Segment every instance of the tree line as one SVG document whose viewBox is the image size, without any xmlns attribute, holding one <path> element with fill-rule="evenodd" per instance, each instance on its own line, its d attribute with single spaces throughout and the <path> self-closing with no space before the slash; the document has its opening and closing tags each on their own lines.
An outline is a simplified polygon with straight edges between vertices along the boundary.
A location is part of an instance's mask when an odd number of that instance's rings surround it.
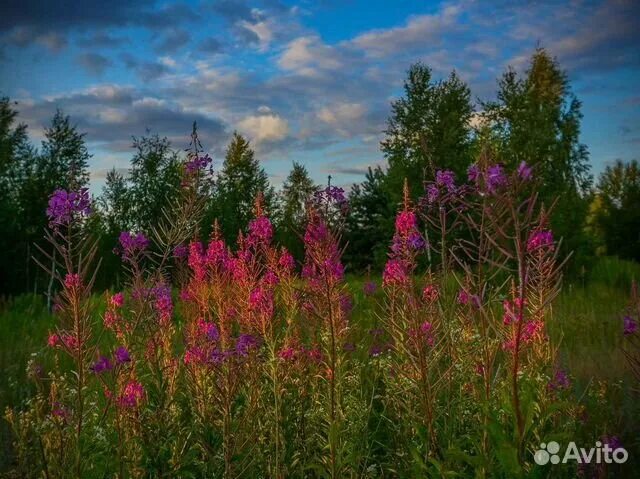
<svg viewBox="0 0 640 479">
<path fill-rule="evenodd" d="M 609 254 L 640 261 L 640 179 L 638 162 L 617 162 L 603 171 L 595 185 L 592 178 L 587 147 L 580 142 L 581 104 L 572 91 L 566 74 L 555 59 L 540 48 L 533 53 L 528 68 L 522 75 L 510 68 L 498 79 L 495 100 L 473 102 L 470 89 L 454 71 L 445 79 L 435 80 L 429 67 L 417 62 L 408 69 L 402 97 L 392 102 L 381 150 L 386 161 L 385 167 L 370 167 L 363 182 L 350 187 L 344 237 L 346 244 L 345 259 L 351 271 L 380 268 L 386 258 L 395 212 L 402 199 L 404 178 L 410 179 L 410 197 L 417 202 L 424 193 L 424 182 L 433 178 L 437 170 L 453 170 L 458 182 L 466 179 L 468 166 L 486 157 L 511 169 L 524 162 L 532 166 L 539 183 L 539 197 L 553 210 L 550 227 L 563 239 L 565 250 L 574 252 L 572 265 L 585 265 L 593 254 Z M 85 136 L 61 110 L 56 111 L 38 149 L 29 140 L 26 124 L 17 123 L 19 105 L 3 97 L 0 106 L 0 295 L 43 290 L 46 277 L 33 263 L 46 223 L 45 211 L 49 195 L 58 188 L 73 189 L 88 187 L 90 155 Z M 132 139 L 133 155 L 127 172 L 111 169 L 101 192 L 93 201 L 94 214 L 87 226 L 100 239 L 101 267 L 99 286 L 108 287 L 119 281 L 120 259 L 112 252 L 121 231 L 148 231 L 159 219 L 163 209 L 180 191 L 183 156 L 166 137 L 149 133 Z M 234 132 L 216 176 L 204 186 L 207 202 L 201 233 L 208 235 L 216 218 L 227 241 L 232 244 L 251 218 L 253 199 L 261 192 L 266 208 L 275 222 L 279 242 L 301 260 L 302 246 L 299 236 L 305 225 L 305 204 L 324 187 L 314 183 L 305 167 L 296 161 L 279 191 L 274 189 L 246 137 Z"/>
</svg>

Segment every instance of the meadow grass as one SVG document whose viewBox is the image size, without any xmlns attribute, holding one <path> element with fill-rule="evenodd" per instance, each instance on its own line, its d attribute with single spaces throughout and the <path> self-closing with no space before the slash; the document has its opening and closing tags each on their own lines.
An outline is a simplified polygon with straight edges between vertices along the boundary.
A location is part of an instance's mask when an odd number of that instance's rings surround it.
<svg viewBox="0 0 640 479">
<path fill-rule="evenodd" d="M 635 424 L 634 416 L 638 409 L 628 391 L 634 386 L 620 346 L 622 341 L 622 311 L 627 304 L 631 282 L 640 277 L 640 265 L 612 258 L 600 258 L 587 276 L 573 282 L 565 282 L 562 292 L 553 305 L 553 320 L 548 322 L 549 333 L 555 344 L 559 344 L 559 356 L 563 366 L 574 379 L 578 389 L 592 388 L 604 383 L 608 384 L 609 403 L 618 408 L 620 426 Z M 34 392 L 25 369 L 31 358 L 46 370 L 52 367 L 53 354 L 47 354 L 46 337 L 54 327 L 53 317 L 47 310 L 45 301 L 41 296 L 23 295 L 0 304 L 0 405 L 0 410 L 4 411 L 6 407 L 19 405 Z M 352 322 L 364 330 L 375 326 L 375 317 L 362 292 L 366 277 L 352 275 L 347 278 L 349 289 L 353 295 L 355 307 Z M 7 468 L 11 440 L 8 425 L 3 418 L 0 422 L 2 449 L 0 456 L 0 472 Z M 94 301 L 103 304 L 104 295 L 94 295 Z M 96 315 L 104 310 L 104 305 L 96 309 Z M 380 284 L 380 277 L 373 277 L 375 283 Z"/>
</svg>

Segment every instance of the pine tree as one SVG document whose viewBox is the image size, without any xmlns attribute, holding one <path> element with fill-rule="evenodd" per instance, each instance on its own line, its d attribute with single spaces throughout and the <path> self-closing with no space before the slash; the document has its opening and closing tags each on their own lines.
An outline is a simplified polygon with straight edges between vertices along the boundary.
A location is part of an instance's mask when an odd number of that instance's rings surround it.
<svg viewBox="0 0 640 479">
<path fill-rule="evenodd" d="M 278 232 L 281 244 L 289 249 L 295 258 L 301 261 L 303 258 L 303 247 L 300 237 L 304 229 L 306 221 L 306 207 L 313 196 L 319 189 L 314 183 L 310 177 L 306 167 L 294 161 L 292 169 L 283 184 L 280 201 L 281 205 L 281 211 L 278 220 Z"/>
<path fill-rule="evenodd" d="M 268 176 L 255 157 L 248 141 L 235 131 L 227 149 L 221 172 L 217 178 L 214 198 L 211 207 L 213 211 L 211 216 L 217 217 L 220 222 L 225 239 L 230 243 L 234 243 L 239 231 L 244 231 L 252 215 L 254 200 L 260 192 L 264 195 L 264 204 L 267 212 L 272 212 L 274 192 L 268 181 Z"/>
</svg>

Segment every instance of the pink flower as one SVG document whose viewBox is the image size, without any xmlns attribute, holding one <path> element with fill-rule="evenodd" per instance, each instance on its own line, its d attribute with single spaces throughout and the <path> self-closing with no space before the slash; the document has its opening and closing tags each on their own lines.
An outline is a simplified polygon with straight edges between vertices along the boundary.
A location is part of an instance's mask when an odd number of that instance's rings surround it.
<svg viewBox="0 0 640 479">
<path fill-rule="evenodd" d="M 553 233 L 549 230 L 538 230 L 533 233 L 530 237 L 527 243 L 527 251 L 532 252 L 543 248 L 553 250 L 554 242 Z"/>
<path fill-rule="evenodd" d="M 121 407 L 126 408 L 135 408 L 139 406 L 144 397 L 145 393 L 144 387 L 138 381 L 132 380 L 127 383 L 122 394 L 118 399 L 118 403 Z"/>
<path fill-rule="evenodd" d="M 532 168 L 524 161 L 522 161 L 518 167 L 517 172 L 521 180 L 528 181 L 532 178 Z"/>
<path fill-rule="evenodd" d="M 427 285 L 423 290 L 423 298 L 426 302 L 431 303 L 432 303 L 438 300 L 439 294 L 438 288 L 434 285 L 430 284 L 432 285 Z"/>
<path fill-rule="evenodd" d="M 124 296 L 122 292 L 120 292 L 115 294 L 110 297 L 108 302 L 111 307 L 115 308 L 119 308 L 123 306 L 124 302 Z"/>
<path fill-rule="evenodd" d="M 386 264 L 383 273 L 383 286 L 404 286 L 408 283 L 409 279 L 407 273 L 406 268 L 402 261 L 395 259 L 390 259 Z"/>
<path fill-rule="evenodd" d="M 60 338 L 58 334 L 53 333 L 49 335 L 47 341 L 47 345 L 52 348 L 53 348 L 57 347 L 60 343 Z"/>
<path fill-rule="evenodd" d="M 407 235 L 415 230 L 417 223 L 416 216 L 414 212 L 410 211 L 402 211 L 397 214 L 395 224 L 396 232 L 400 234 Z"/>
<path fill-rule="evenodd" d="M 368 281 L 364 284 L 363 288 L 364 294 L 368 296 L 375 294 L 377 287 L 376 283 L 372 281 Z"/>
<path fill-rule="evenodd" d="M 283 248 L 279 258 L 278 263 L 279 267 L 283 269 L 286 272 L 290 272 L 294 270 L 295 266 L 295 261 L 293 257 L 289 252 L 289 251 Z"/>
<path fill-rule="evenodd" d="M 71 290 L 79 288 L 81 284 L 81 282 L 79 274 L 75 273 L 68 273 L 65 277 L 64 284 L 67 289 Z"/>
<path fill-rule="evenodd" d="M 215 239 L 210 242 L 207 249 L 206 257 L 206 261 L 209 266 L 213 268 L 223 266 L 226 262 L 228 255 L 226 246 L 223 240 L 219 239 Z"/>
<path fill-rule="evenodd" d="M 248 240 L 249 244 L 265 243 L 265 244 L 270 242 L 273 236 L 273 227 L 269 219 L 265 216 L 261 216 L 256 218 L 249 223 L 249 236 Z"/>
</svg>

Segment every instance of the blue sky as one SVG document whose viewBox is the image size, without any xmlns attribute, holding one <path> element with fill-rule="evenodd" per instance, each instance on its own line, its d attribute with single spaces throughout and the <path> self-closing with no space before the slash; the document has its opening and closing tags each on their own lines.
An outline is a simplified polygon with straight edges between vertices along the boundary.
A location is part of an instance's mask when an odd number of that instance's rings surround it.
<svg viewBox="0 0 640 479">
<path fill-rule="evenodd" d="M 536 44 L 546 47 L 568 72 L 575 93 L 583 103 L 583 141 L 589 148 L 594 174 L 613 160 L 638 158 L 640 143 L 640 3 L 633 0 L 585 1 L 481 1 L 463 0 L 450 2 L 361 0 L 286 1 L 282 0 L 163 1 L 145 0 L 4 0 L 0 17 L 0 93 L 19 101 L 20 119 L 28 124 L 31 137 L 38 143 L 57 106 L 63 109 L 86 135 L 93 156 L 91 168 L 93 189 L 98 191 L 109 168 L 126 168 L 131 155 L 131 135 L 142 135 L 147 130 L 170 137 L 175 148 L 186 148 L 192 120 L 198 121 L 204 145 L 220 163 L 228 139 L 235 129 L 248 136 L 274 184 L 279 185 L 295 160 L 304 163 L 318 182 L 331 173 L 340 185 L 361 181 L 367 166 L 384 163 L 379 147 L 391 101 L 400 94 L 405 73 L 411 63 L 420 60 L 432 68 L 436 78 L 444 77 L 454 68 L 470 86 L 474 98 L 491 99 L 495 93 L 497 77 L 510 65 L 522 72 Z"/>
</svg>

